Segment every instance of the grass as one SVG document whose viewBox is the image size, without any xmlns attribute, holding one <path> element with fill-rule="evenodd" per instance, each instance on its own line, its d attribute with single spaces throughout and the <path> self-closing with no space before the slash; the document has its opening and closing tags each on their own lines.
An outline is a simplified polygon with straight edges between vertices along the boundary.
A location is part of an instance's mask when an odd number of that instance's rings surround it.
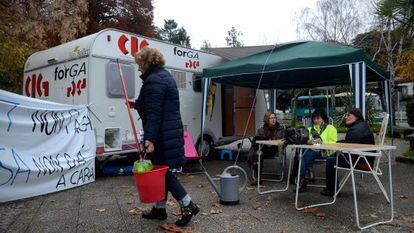
<svg viewBox="0 0 414 233">
<path fill-rule="evenodd" d="M 403 154 L 404 157 L 413 158 L 414 160 L 414 150 L 410 150 L 408 151 Z"/>
</svg>

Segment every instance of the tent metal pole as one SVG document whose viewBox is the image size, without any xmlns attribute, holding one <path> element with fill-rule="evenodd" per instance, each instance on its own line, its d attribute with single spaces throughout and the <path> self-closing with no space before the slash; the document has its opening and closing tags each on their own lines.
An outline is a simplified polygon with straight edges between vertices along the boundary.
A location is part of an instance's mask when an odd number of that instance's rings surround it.
<svg viewBox="0 0 414 233">
<path fill-rule="evenodd" d="M 392 90 L 389 79 L 388 81 L 386 81 L 388 85 L 387 84 L 387 89 L 389 100 L 389 106 L 390 112 L 389 110 L 390 120 L 390 125 L 391 141 L 391 145 L 394 145 L 394 128 L 393 121 L 394 123 L 393 114 L 393 105 Z"/>
<path fill-rule="evenodd" d="M 203 79 L 202 98 L 202 105 L 201 118 L 200 116 L 201 121 L 200 138 L 200 142 L 199 147 L 201 144 L 201 148 L 200 152 L 202 157 L 202 153 L 204 149 L 204 142 L 203 144 L 204 136 L 204 130 L 206 114 L 206 110 L 207 96 L 209 84 L 210 79 Z"/>
<path fill-rule="evenodd" d="M 277 108 L 277 89 L 274 89 L 273 92 L 274 97 L 273 104 L 273 112 L 276 112 Z"/>
</svg>

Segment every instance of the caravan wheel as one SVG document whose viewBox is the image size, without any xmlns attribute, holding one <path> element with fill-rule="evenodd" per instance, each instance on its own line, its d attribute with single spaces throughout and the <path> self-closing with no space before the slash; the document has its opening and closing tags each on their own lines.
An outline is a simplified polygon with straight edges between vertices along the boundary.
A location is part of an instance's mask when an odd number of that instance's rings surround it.
<svg viewBox="0 0 414 233">
<path fill-rule="evenodd" d="M 208 158 L 211 158 L 212 154 L 212 140 L 209 136 L 205 136 L 202 143 L 200 143 L 200 139 L 198 142 L 196 147 L 199 155 L 208 156 Z"/>
</svg>

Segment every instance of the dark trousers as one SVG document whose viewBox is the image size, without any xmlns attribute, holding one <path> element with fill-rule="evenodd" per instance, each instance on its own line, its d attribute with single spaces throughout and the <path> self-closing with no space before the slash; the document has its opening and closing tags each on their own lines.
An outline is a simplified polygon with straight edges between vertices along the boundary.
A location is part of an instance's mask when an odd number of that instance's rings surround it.
<svg viewBox="0 0 414 233">
<path fill-rule="evenodd" d="M 317 151 L 309 149 L 302 155 L 301 167 L 300 174 L 301 177 L 305 177 L 305 175 L 308 169 L 313 168 L 313 163 L 315 159 L 323 159 L 321 151 Z"/>
<path fill-rule="evenodd" d="M 166 174 L 166 178 L 165 183 L 166 181 L 166 199 L 164 200 L 167 200 L 168 195 L 168 191 L 171 193 L 174 198 L 178 201 L 182 200 L 187 194 L 187 192 L 186 191 L 177 178 L 176 175 L 169 170 L 168 171 Z"/>
<path fill-rule="evenodd" d="M 331 156 L 327 158 L 326 165 L 326 185 L 328 189 L 333 191 L 335 188 L 335 172 L 336 158 L 337 160 L 336 156 Z M 348 160 L 341 156 L 339 156 L 338 161 L 338 166 L 340 167 L 349 168 L 350 166 Z M 355 161 L 356 163 L 356 158 L 352 158 L 354 164 Z"/>
</svg>

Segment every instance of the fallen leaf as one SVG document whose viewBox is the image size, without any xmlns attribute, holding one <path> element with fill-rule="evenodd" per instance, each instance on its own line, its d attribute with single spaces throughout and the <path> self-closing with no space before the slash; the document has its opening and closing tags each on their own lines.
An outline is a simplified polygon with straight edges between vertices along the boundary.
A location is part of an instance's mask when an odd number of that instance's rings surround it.
<svg viewBox="0 0 414 233">
<path fill-rule="evenodd" d="M 414 223 L 414 216 L 401 216 L 400 219 L 404 221 Z"/>
<path fill-rule="evenodd" d="M 326 214 L 322 212 L 319 212 L 314 215 L 319 219 L 323 219 L 322 220 L 326 218 Z"/>
<path fill-rule="evenodd" d="M 198 188 L 204 188 L 204 185 L 200 184 L 199 186 L 198 184 Z"/>
<path fill-rule="evenodd" d="M 300 201 L 298 201 L 298 207 L 300 207 L 304 206 L 304 202 Z M 295 205 L 295 202 L 292 202 L 288 204 Z"/>
<path fill-rule="evenodd" d="M 133 215 L 138 215 L 142 213 L 141 209 L 137 207 L 135 207 L 127 212 L 130 214 Z"/>
<path fill-rule="evenodd" d="M 170 199 L 167 201 L 167 205 L 172 207 L 173 206 L 177 205 L 176 204 L 176 202 L 174 200 Z"/>
<path fill-rule="evenodd" d="M 196 177 L 194 175 L 190 175 L 190 176 L 187 177 L 191 179 L 192 179 Z"/>
<path fill-rule="evenodd" d="M 370 214 L 371 217 L 374 218 L 378 218 L 378 216 L 374 214 Z"/>
<path fill-rule="evenodd" d="M 399 198 L 402 199 L 408 199 L 408 196 L 406 195 L 400 195 Z"/>
<path fill-rule="evenodd" d="M 250 191 L 254 190 L 256 188 L 252 187 L 246 187 L 247 190 Z"/>
<path fill-rule="evenodd" d="M 103 212 L 107 210 L 104 208 L 97 208 L 96 211 L 99 212 Z"/>
<path fill-rule="evenodd" d="M 309 213 L 316 214 L 317 208 L 306 208 L 300 211 L 303 213 Z"/>
<path fill-rule="evenodd" d="M 181 212 L 175 211 L 171 213 L 173 214 L 171 215 L 177 216 L 181 216 Z"/>
<path fill-rule="evenodd" d="M 123 195 L 125 196 L 127 197 L 128 196 L 134 196 L 134 193 L 130 192 L 128 192 Z"/>
<path fill-rule="evenodd" d="M 210 212 L 211 215 L 218 214 L 222 213 L 222 210 L 221 209 L 217 209 L 217 210 L 212 209 Z"/>
<path fill-rule="evenodd" d="M 205 212 L 202 212 L 201 215 L 206 216 L 209 214 Z"/>
<path fill-rule="evenodd" d="M 215 203 L 211 206 L 219 208 L 222 206 L 218 203 Z"/>
<path fill-rule="evenodd" d="M 257 206 L 253 206 L 253 209 L 257 211 L 262 211 L 265 209 L 260 205 L 255 205 Z"/>
<path fill-rule="evenodd" d="M 244 216 L 239 216 L 239 219 L 243 221 L 248 219 L 247 216 L 242 215 Z"/>
<path fill-rule="evenodd" d="M 165 223 L 160 225 L 161 229 L 165 230 L 165 232 L 170 233 L 170 232 L 173 233 L 182 233 L 183 231 L 182 229 L 178 227 L 173 224 L 169 223 Z"/>
</svg>

